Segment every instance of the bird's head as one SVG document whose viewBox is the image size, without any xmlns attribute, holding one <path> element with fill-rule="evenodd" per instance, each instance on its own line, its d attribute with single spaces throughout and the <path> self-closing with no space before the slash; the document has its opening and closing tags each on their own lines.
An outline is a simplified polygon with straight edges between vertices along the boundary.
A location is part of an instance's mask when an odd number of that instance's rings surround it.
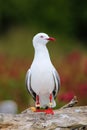
<svg viewBox="0 0 87 130">
<path fill-rule="evenodd" d="M 39 33 L 35 35 L 33 39 L 33 44 L 35 48 L 37 45 L 45 45 L 50 41 L 55 41 L 55 38 L 51 37 L 50 38 L 47 34 L 43 33 Z"/>
</svg>

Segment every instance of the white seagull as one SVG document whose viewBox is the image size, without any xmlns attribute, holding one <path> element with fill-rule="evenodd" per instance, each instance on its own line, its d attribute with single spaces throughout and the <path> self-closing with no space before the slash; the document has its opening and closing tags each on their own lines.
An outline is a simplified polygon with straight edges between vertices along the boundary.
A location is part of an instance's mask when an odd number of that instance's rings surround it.
<svg viewBox="0 0 87 130">
<path fill-rule="evenodd" d="M 56 106 L 56 103 L 54 99 L 55 99 L 59 90 L 60 84 L 60 80 L 59 75 L 53 65 L 50 59 L 49 53 L 47 48 L 46 45 L 49 41 L 53 41 L 56 39 L 52 37 L 50 37 L 46 34 L 44 33 L 39 33 L 35 35 L 33 39 L 33 44 L 35 51 L 35 53 L 33 61 L 30 68 L 27 72 L 26 77 L 26 83 L 27 89 L 30 93 L 35 101 L 35 104 L 36 108 L 52 108 Z"/>
</svg>

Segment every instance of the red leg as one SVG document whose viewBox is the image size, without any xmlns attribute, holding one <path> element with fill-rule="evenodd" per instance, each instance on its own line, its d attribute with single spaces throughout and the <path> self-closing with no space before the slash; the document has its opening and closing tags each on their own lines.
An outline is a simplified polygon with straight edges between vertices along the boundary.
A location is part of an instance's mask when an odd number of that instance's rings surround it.
<svg viewBox="0 0 87 130">
<path fill-rule="evenodd" d="M 52 114 L 53 116 L 54 112 L 52 108 L 52 92 L 49 97 L 50 102 L 49 105 L 50 108 L 46 109 L 44 112 L 47 114 Z"/>
<path fill-rule="evenodd" d="M 52 106 L 52 92 L 49 97 L 50 102 L 49 105 L 51 109 Z"/>
<path fill-rule="evenodd" d="M 37 108 L 40 107 L 39 96 L 40 95 L 36 95 L 36 106 Z"/>
<path fill-rule="evenodd" d="M 34 112 L 44 112 L 44 111 L 40 109 L 40 106 L 39 95 L 36 95 L 36 111 Z"/>
<path fill-rule="evenodd" d="M 52 92 L 49 97 L 50 101 L 51 104 L 52 101 Z"/>
<path fill-rule="evenodd" d="M 52 107 L 52 95 L 51 93 L 49 97 L 50 101 L 50 108 L 49 108 L 45 110 L 41 110 L 40 108 L 39 95 L 36 95 L 36 109 L 37 107 L 36 112 L 45 112 L 47 114 L 52 114 L 53 116 L 54 113 L 51 107 Z"/>
</svg>

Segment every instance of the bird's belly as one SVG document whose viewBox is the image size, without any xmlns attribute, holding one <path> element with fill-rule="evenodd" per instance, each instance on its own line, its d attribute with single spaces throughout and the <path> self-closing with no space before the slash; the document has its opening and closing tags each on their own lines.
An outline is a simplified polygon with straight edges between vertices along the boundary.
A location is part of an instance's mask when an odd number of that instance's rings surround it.
<svg viewBox="0 0 87 130">
<path fill-rule="evenodd" d="M 34 90 L 36 94 L 42 94 L 51 93 L 53 91 L 54 87 L 54 81 L 52 73 L 49 69 L 43 70 L 44 69 L 40 70 L 36 69 L 33 73 L 32 71 L 31 82 L 31 86 L 33 90 Z"/>
</svg>

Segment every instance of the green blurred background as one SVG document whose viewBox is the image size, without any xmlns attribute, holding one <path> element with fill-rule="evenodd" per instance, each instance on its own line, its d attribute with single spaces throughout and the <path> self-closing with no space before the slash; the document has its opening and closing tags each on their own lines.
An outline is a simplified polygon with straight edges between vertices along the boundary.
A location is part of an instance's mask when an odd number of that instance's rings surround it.
<svg viewBox="0 0 87 130">
<path fill-rule="evenodd" d="M 72 1 L 66 0 L 48 0 L 44 1 L 38 0 L 23 0 L 25 1 L 17 0 L 0 0 L 0 101 L 4 100 L 11 99 L 17 102 L 20 111 L 33 104 L 25 86 L 25 77 L 27 69 L 29 68 L 32 62 L 34 54 L 34 50 L 32 44 L 32 39 L 35 34 L 39 32 L 44 32 L 51 36 L 56 38 L 56 43 L 50 43 L 46 46 L 48 46 L 51 57 L 53 63 L 57 69 L 60 75 L 61 81 L 61 87 L 60 92 L 57 98 L 58 104 L 57 108 L 61 106 L 70 100 L 75 95 L 77 95 L 79 101 L 79 105 L 87 105 L 87 1 L 71 0 Z"/>
</svg>

